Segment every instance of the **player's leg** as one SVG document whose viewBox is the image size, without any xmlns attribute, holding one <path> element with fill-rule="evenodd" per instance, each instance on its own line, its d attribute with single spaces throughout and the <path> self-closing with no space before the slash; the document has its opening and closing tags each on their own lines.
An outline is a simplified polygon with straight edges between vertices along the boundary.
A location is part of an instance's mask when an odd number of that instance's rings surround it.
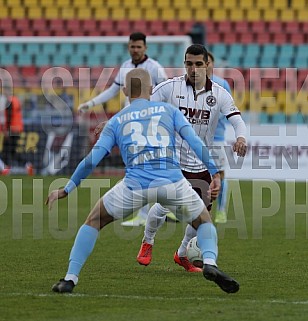
<svg viewBox="0 0 308 321">
<path fill-rule="evenodd" d="M 147 266 L 151 263 L 152 257 L 152 248 L 154 244 L 154 240 L 158 229 L 162 226 L 166 218 L 166 214 L 170 211 L 159 204 L 155 203 L 150 209 L 148 215 L 145 226 L 144 235 L 140 249 L 137 256 L 137 260 L 139 264 Z"/>
<path fill-rule="evenodd" d="M 217 199 L 217 207 L 215 215 L 215 223 L 226 223 L 227 221 L 226 207 L 228 188 L 228 183 L 226 179 L 224 177 L 224 171 L 222 171 L 220 172 L 221 178 L 221 190 L 219 195 Z"/>
<path fill-rule="evenodd" d="M 209 211 L 211 207 L 211 202 L 208 196 L 208 189 L 211 182 L 211 177 L 208 171 L 204 171 L 199 173 L 192 173 L 184 171 L 183 170 L 183 174 L 188 180 L 192 186 L 192 188 L 196 191 L 203 201 L 208 207 Z M 186 254 L 188 242 L 190 241 L 190 239 L 196 236 L 196 230 L 189 225 L 188 224 L 185 230 L 185 233 L 180 246 L 174 255 L 174 261 L 181 266 L 188 272 L 202 272 L 202 269 L 194 266 L 187 258 Z"/>
<path fill-rule="evenodd" d="M 197 242 L 203 256 L 203 274 L 205 278 L 216 283 L 222 290 L 228 293 L 236 293 L 239 289 L 239 284 L 233 279 L 222 271 L 218 269 L 217 265 L 218 247 L 217 234 L 216 229 L 212 222 L 210 214 L 205 205 L 197 193 L 194 191 L 186 180 L 182 180 L 175 185 L 177 193 L 176 198 L 172 199 L 168 198 L 164 200 L 160 200 L 161 203 L 172 211 L 176 210 L 175 215 L 181 220 L 191 224 L 193 228 L 197 230 Z"/>
<path fill-rule="evenodd" d="M 63 293 L 68 292 L 72 292 L 74 287 L 78 282 L 78 276 L 85 262 L 93 250 L 100 230 L 113 221 L 130 215 L 133 211 L 133 206 L 137 209 L 143 206 L 143 200 L 139 196 L 141 195 L 134 195 L 134 192 L 128 189 L 122 181 L 110 190 L 99 200 L 91 211 L 84 223 L 80 228 L 76 236 L 75 241 L 70 253 L 68 270 L 65 277 L 52 287 L 53 292 L 59 292 Z M 125 199 L 124 201 L 123 195 L 125 195 Z"/>
<path fill-rule="evenodd" d="M 146 222 L 149 210 L 150 210 L 150 205 L 148 204 L 146 205 L 140 209 L 139 210 L 135 216 L 131 219 L 124 221 L 120 224 L 123 226 L 144 226 Z"/>
</svg>

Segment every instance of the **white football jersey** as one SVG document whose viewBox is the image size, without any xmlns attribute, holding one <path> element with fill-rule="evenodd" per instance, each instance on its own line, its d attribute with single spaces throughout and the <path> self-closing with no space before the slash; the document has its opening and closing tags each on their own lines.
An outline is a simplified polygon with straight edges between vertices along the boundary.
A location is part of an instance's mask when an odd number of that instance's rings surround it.
<svg viewBox="0 0 308 321">
<path fill-rule="evenodd" d="M 167 102 L 180 109 L 185 116 L 192 125 L 197 135 L 204 141 L 207 146 L 211 146 L 212 144 L 220 113 L 224 114 L 228 119 L 234 115 L 240 115 L 240 112 L 234 103 L 232 96 L 222 87 L 208 78 L 203 89 L 195 91 L 193 87 L 185 75 L 167 80 L 161 83 L 154 88 L 151 100 L 156 101 L 162 101 Z M 177 156 L 180 162 L 182 170 L 190 172 L 198 172 L 206 170 L 206 167 L 190 148 L 186 141 L 185 141 L 177 134 Z"/>
<path fill-rule="evenodd" d="M 160 82 L 164 81 L 168 78 L 164 69 L 157 61 L 153 59 L 146 56 L 144 60 L 137 64 L 134 64 L 131 59 L 127 60 L 123 63 L 122 64 L 118 73 L 115 78 L 114 83 L 120 86 L 124 86 L 126 74 L 131 70 L 135 68 L 140 68 L 144 69 L 148 71 L 151 77 L 153 86 L 157 86 Z"/>
</svg>

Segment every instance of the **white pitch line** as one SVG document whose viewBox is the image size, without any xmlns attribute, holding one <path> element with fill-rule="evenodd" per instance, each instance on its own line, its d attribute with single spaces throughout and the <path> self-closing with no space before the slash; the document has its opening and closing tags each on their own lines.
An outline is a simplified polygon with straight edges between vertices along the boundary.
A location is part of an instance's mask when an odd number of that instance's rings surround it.
<svg viewBox="0 0 308 321">
<path fill-rule="evenodd" d="M 93 294 L 77 293 L 67 294 L 45 293 L 36 293 L 24 292 L 26 293 L 20 292 L 22 293 L 0 293 L 0 297 L 12 297 L 23 296 L 46 297 L 54 297 L 58 295 L 63 295 L 66 297 L 72 297 L 72 298 L 76 297 L 103 298 L 131 299 L 140 300 L 144 300 L 175 301 L 182 300 L 189 301 L 187 300 L 202 301 L 207 301 L 211 300 L 218 301 L 227 301 L 229 298 L 193 297 L 173 297 L 151 296 L 124 295 L 100 294 Z M 276 300 L 261 300 L 247 299 L 243 299 L 242 302 L 253 303 L 260 303 L 281 304 L 304 305 L 308 305 L 308 301 L 290 301 L 278 299 Z"/>
</svg>

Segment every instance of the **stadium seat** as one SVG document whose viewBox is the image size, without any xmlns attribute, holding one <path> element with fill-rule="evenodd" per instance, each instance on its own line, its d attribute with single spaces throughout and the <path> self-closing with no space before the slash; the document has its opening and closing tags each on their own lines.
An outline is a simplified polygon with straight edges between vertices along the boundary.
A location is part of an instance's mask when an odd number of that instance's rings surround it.
<svg viewBox="0 0 308 321">
<path fill-rule="evenodd" d="M 159 12 L 158 10 L 153 10 L 153 8 L 147 8 L 146 7 L 145 12 L 144 18 L 148 21 L 153 21 L 151 20 L 158 21 L 156 20 L 160 19 Z M 156 32 L 155 34 L 157 34 Z"/>
<path fill-rule="evenodd" d="M 236 33 L 231 29 L 231 31 L 226 32 L 221 35 L 223 35 L 222 38 L 222 42 L 224 42 L 226 44 L 230 44 L 230 45 L 235 43 L 238 42 L 238 34 Z"/>
<path fill-rule="evenodd" d="M 219 8 L 217 8 L 213 10 L 213 14 L 212 16 L 213 20 L 218 21 L 225 21 L 228 19 L 227 15 L 227 11 L 225 9 Z"/>
<path fill-rule="evenodd" d="M 227 56 L 227 46 L 225 44 L 221 43 L 217 43 L 212 46 L 212 52 L 215 58 L 216 59 L 223 58 Z"/>
<path fill-rule="evenodd" d="M 230 14 L 229 16 L 230 18 L 233 22 L 242 21 L 245 19 L 245 11 L 243 9 L 239 8 L 233 8 L 231 9 L 230 10 Z"/>
<path fill-rule="evenodd" d="M 283 9 L 285 10 L 281 10 L 280 15 L 281 22 L 282 21 L 294 21 L 295 19 L 295 11 L 292 9 Z"/>
<path fill-rule="evenodd" d="M 31 43 L 29 42 L 25 44 L 25 52 L 29 54 L 40 55 L 41 53 L 41 45 L 38 43 Z"/>
<path fill-rule="evenodd" d="M 294 9 L 298 9 L 300 10 L 305 9 L 307 5 L 305 0 L 297 0 L 292 2 L 292 6 Z"/>
<path fill-rule="evenodd" d="M 78 19 L 68 19 L 66 22 L 66 28 L 68 32 L 73 32 L 77 30 L 80 30 L 81 28 L 81 21 Z"/>
<path fill-rule="evenodd" d="M 40 6 L 34 7 L 28 7 L 27 14 L 27 18 L 30 19 L 40 19 L 43 15 L 43 11 L 41 7 Z"/>
<path fill-rule="evenodd" d="M 246 20 L 253 22 L 257 22 L 261 21 L 262 17 L 261 19 L 261 13 L 259 9 L 255 8 L 251 8 L 247 10 L 246 15 Z"/>
<path fill-rule="evenodd" d="M 12 7 L 10 13 L 10 17 L 14 19 L 21 19 L 26 17 L 26 11 L 24 7 L 22 6 L 18 6 L 16 7 Z M 2 11 L 2 8 L 1 9 Z"/>
<path fill-rule="evenodd" d="M 300 45 L 304 43 L 305 43 L 305 38 L 303 34 L 302 33 L 298 33 L 296 34 L 290 34 L 289 38 L 290 36 L 289 42 L 295 45 Z"/>
<path fill-rule="evenodd" d="M 289 34 L 292 33 L 298 33 L 300 29 L 299 23 L 296 21 L 288 21 L 284 23 L 284 31 Z"/>
<path fill-rule="evenodd" d="M 252 0 L 239 0 L 238 3 L 238 7 L 242 9 L 252 9 L 254 6 L 254 1 Z"/>
<path fill-rule="evenodd" d="M 138 8 L 132 8 L 128 9 L 128 19 L 133 20 L 131 21 L 135 20 L 139 20 L 143 18 L 143 13 L 142 9 L 137 7 Z"/>
<path fill-rule="evenodd" d="M 189 7 L 189 5 L 186 0 L 173 0 L 173 4 L 174 8 L 175 8 L 179 9 L 184 8 L 188 9 Z M 190 4 L 190 1 L 189 2 Z"/>
<path fill-rule="evenodd" d="M 253 34 L 250 32 L 246 32 L 244 33 L 240 33 L 238 34 L 239 40 L 239 42 L 243 44 L 247 44 L 247 45 L 252 43 L 255 42 L 255 38 L 254 34 Z"/>
<path fill-rule="evenodd" d="M 280 32 L 278 32 L 273 34 L 272 35 L 271 39 L 272 37 L 273 43 L 274 43 L 278 45 L 280 45 L 284 44 L 288 42 L 288 37 L 286 33 Z"/>
<path fill-rule="evenodd" d="M 168 21 L 166 22 L 166 26 L 167 32 L 168 34 L 177 35 L 181 34 L 181 28 L 180 21 L 176 20 L 171 20 L 173 21 Z"/>
<path fill-rule="evenodd" d="M 254 56 L 244 55 L 243 57 L 241 66 L 244 68 L 254 68 L 258 66 L 258 56 Z"/>
<path fill-rule="evenodd" d="M 255 38 L 257 43 L 260 44 L 270 44 L 272 42 L 271 39 L 271 35 L 268 33 L 257 33 L 256 35 L 255 33 Z"/>
<path fill-rule="evenodd" d="M 16 62 L 17 66 L 28 66 L 33 64 L 33 62 L 32 55 L 24 53 L 21 55 L 17 55 L 17 59 Z"/>
<path fill-rule="evenodd" d="M 189 8 L 190 9 L 185 8 L 181 8 L 179 9 L 178 10 L 178 20 L 183 21 L 191 20 L 193 18 L 193 14 L 191 9 Z"/>
<path fill-rule="evenodd" d="M 281 21 L 277 20 L 273 21 L 269 21 L 268 24 L 268 31 L 273 34 L 282 33 L 283 27 L 283 23 Z"/>
<path fill-rule="evenodd" d="M 256 0 L 256 4 L 255 2 L 257 8 L 264 9 L 269 9 L 271 6 L 271 1 L 269 0 L 258 0 L 257 2 Z"/>
<path fill-rule="evenodd" d="M 261 20 L 259 21 L 252 21 L 251 24 L 251 32 L 256 33 L 265 33 L 267 29 L 266 22 Z"/>
<path fill-rule="evenodd" d="M 210 21 L 211 19 L 210 10 L 209 10 L 206 8 L 202 7 L 195 11 L 195 13 L 194 17 L 195 21 L 202 22 L 206 21 L 207 23 L 209 19 Z"/>
<path fill-rule="evenodd" d="M 296 17 L 297 21 L 302 22 L 307 22 L 308 10 L 306 5 L 306 8 L 302 9 L 304 10 L 299 10 L 297 11 L 297 15 Z"/>
</svg>

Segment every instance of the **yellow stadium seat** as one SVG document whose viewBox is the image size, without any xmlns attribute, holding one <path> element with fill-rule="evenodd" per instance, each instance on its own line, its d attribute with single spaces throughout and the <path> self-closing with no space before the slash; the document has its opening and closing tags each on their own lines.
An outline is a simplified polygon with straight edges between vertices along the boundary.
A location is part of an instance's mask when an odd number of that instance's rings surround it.
<svg viewBox="0 0 308 321">
<path fill-rule="evenodd" d="M 296 20 L 295 17 L 295 11 L 292 9 L 283 9 L 285 10 L 281 10 L 280 16 L 280 20 L 283 21 L 292 21 Z M 307 17 L 306 15 L 306 19 L 307 21 Z"/>
<path fill-rule="evenodd" d="M 123 6 L 127 8 L 132 8 L 130 9 L 138 8 L 137 0 L 126 0 L 123 2 Z"/>
<path fill-rule="evenodd" d="M 238 3 L 238 8 L 245 9 L 250 9 L 254 8 L 254 1 L 252 0 L 239 0 Z"/>
<path fill-rule="evenodd" d="M 133 20 L 139 20 L 143 19 L 143 15 L 142 10 L 141 8 L 131 8 L 129 9 L 128 10 L 128 19 Z"/>
<path fill-rule="evenodd" d="M 43 12 L 41 7 L 29 7 L 28 10 L 27 18 L 31 19 L 35 19 L 42 18 L 43 16 Z"/>
<path fill-rule="evenodd" d="M 237 0 L 222 0 L 222 4 L 221 7 L 227 9 L 231 9 L 239 7 L 237 5 Z"/>
<path fill-rule="evenodd" d="M 247 11 L 246 15 L 246 19 L 249 21 L 257 21 L 261 20 L 261 14 L 259 9 L 251 9 Z"/>
<path fill-rule="evenodd" d="M 150 0 L 146 1 L 141 1 L 139 4 L 140 8 L 155 8 L 156 4 L 153 3 L 153 0 Z"/>
<path fill-rule="evenodd" d="M 91 7 L 87 6 L 80 6 L 76 8 L 76 15 L 78 19 L 91 19 L 93 14 L 92 11 Z M 106 17 L 102 17 L 99 19 L 103 19 Z"/>
<path fill-rule="evenodd" d="M 189 7 L 186 0 L 173 0 L 173 4 L 174 8 L 184 8 L 188 9 Z"/>
<path fill-rule="evenodd" d="M 287 2 L 289 1 L 285 0 L 273 0 L 272 4 L 274 5 L 272 7 L 276 9 L 281 9 L 283 10 L 288 8 L 288 4 Z M 293 7 L 293 3 L 297 1 L 293 1 L 292 3 L 292 7 Z"/>
<path fill-rule="evenodd" d="M 103 7 L 107 8 L 107 6 L 102 6 L 102 0 L 89 0 L 88 3 L 88 5 L 95 8 L 99 8 Z"/>
<path fill-rule="evenodd" d="M 87 0 L 72 0 L 73 2 L 73 6 L 77 8 L 79 7 L 83 7 L 83 8 L 87 6 L 88 6 L 89 1 Z"/>
<path fill-rule="evenodd" d="M 21 0 L 9 0 L 11 1 L 6 1 L 6 5 L 10 7 L 17 7 L 21 6 Z"/>
<path fill-rule="evenodd" d="M 263 20 L 268 21 L 273 21 L 278 20 L 278 10 L 274 9 L 267 9 L 263 11 Z"/>
<path fill-rule="evenodd" d="M 157 0 L 156 2 L 156 6 L 159 8 L 163 8 L 170 9 L 171 5 L 170 0 Z"/>
<path fill-rule="evenodd" d="M 204 7 L 203 4 L 203 0 L 193 0 L 195 1 L 191 1 L 189 5 L 192 9 L 202 9 Z"/>
<path fill-rule="evenodd" d="M 193 19 L 192 10 L 188 8 L 182 8 L 178 10 L 178 20 L 183 21 L 191 20 Z"/>
<path fill-rule="evenodd" d="M 72 6 L 68 7 L 62 7 L 60 10 L 61 15 L 59 16 L 63 19 L 72 19 L 76 17 L 75 8 Z"/>
<path fill-rule="evenodd" d="M 170 20 L 174 20 L 175 18 L 175 10 L 170 8 L 165 8 L 167 9 L 162 10 L 160 18 L 163 20 L 167 21 Z"/>
<path fill-rule="evenodd" d="M 227 20 L 227 10 L 223 9 L 214 9 L 213 12 L 213 20 L 216 21 L 220 21 Z"/>
<path fill-rule="evenodd" d="M 1 6 L 0 7 L 0 18 L 5 18 L 9 17 L 9 11 L 7 7 Z"/>
<path fill-rule="evenodd" d="M 24 5 L 24 6 L 29 7 L 34 7 L 39 6 L 39 1 L 37 0 L 25 0 L 23 1 Z"/>
<path fill-rule="evenodd" d="M 15 7 L 11 8 L 11 10 L 10 17 L 15 19 L 26 18 L 26 14 L 25 9 L 24 7 Z"/>
<path fill-rule="evenodd" d="M 244 10 L 240 8 L 232 8 L 234 9 L 230 9 L 230 20 L 233 21 L 241 21 L 245 20 Z"/>
<path fill-rule="evenodd" d="M 59 8 L 66 7 L 72 6 L 71 5 L 70 0 L 54 0 L 55 5 Z"/>
<path fill-rule="evenodd" d="M 112 19 L 117 20 L 125 19 L 126 17 L 126 13 L 125 8 L 113 8 L 111 12 L 112 12 L 111 15 Z"/>
<path fill-rule="evenodd" d="M 308 12 L 307 6 L 306 8 L 304 8 L 300 10 L 298 10 L 297 15 L 297 21 L 302 22 L 307 22 Z"/>
<path fill-rule="evenodd" d="M 159 15 L 159 13 L 157 9 L 153 8 L 146 8 L 145 13 L 144 19 L 148 21 L 157 20 L 160 18 Z"/>
<path fill-rule="evenodd" d="M 295 0 L 297 1 L 293 1 L 292 4 L 292 8 L 295 9 L 302 9 L 306 8 L 307 4 L 306 6 L 306 0 Z"/>
<path fill-rule="evenodd" d="M 121 0 L 113 0 L 111 1 L 107 1 L 107 2 L 106 6 L 110 8 L 118 8 L 122 7 L 121 2 Z"/>
<path fill-rule="evenodd" d="M 46 19 L 55 19 L 59 18 L 59 11 L 58 7 L 45 7 L 44 14 Z"/>
<path fill-rule="evenodd" d="M 260 0 L 256 1 L 256 7 L 260 9 L 269 9 L 271 6 L 271 1 L 269 0 Z"/>
<path fill-rule="evenodd" d="M 95 8 L 94 13 L 94 19 L 99 20 L 107 19 L 110 18 L 109 9 L 106 7 L 102 7 L 102 6 L 98 8 Z"/>
<path fill-rule="evenodd" d="M 198 9 L 195 11 L 195 15 L 194 16 L 196 21 L 205 21 L 209 19 L 210 19 L 210 11 L 208 9 L 202 8 L 203 9 Z"/>
<path fill-rule="evenodd" d="M 217 9 L 221 8 L 221 6 L 220 1 L 206 0 L 204 4 L 204 8 L 209 9 Z"/>
</svg>

